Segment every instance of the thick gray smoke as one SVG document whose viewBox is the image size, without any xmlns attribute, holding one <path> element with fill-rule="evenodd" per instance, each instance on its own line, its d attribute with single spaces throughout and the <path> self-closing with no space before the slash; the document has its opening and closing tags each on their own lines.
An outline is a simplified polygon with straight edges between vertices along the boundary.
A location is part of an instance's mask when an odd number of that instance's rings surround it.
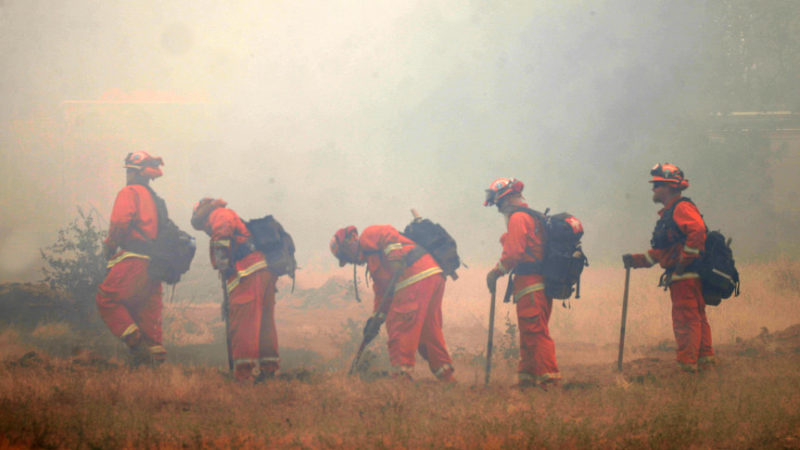
<svg viewBox="0 0 800 450">
<path fill-rule="evenodd" d="M 192 204 L 202 196 L 222 197 L 246 219 L 270 212 L 279 218 L 296 239 L 301 266 L 335 267 L 326 245 L 340 226 L 388 223 L 401 227 L 410 220 L 409 207 L 443 224 L 456 237 L 466 262 L 488 263 L 498 256 L 503 223 L 496 211 L 482 207 L 483 191 L 496 177 L 515 176 L 526 182 L 525 196 L 534 208 L 571 211 L 585 222 L 587 254 L 596 262 L 616 263 L 620 253 L 645 249 L 657 207 L 651 203 L 647 172 L 656 161 L 680 164 L 693 184 L 689 192 L 713 224 L 737 235 L 741 257 L 759 256 L 775 242 L 752 241 L 748 229 L 757 219 L 741 218 L 728 207 L 737 203 L 734 192 L 758 196 L 770 190 L 769 173 L 747 187 L 728 185 L 729 177 L 709 165 L 706 136 L 696 122 L 719 108 L 707 100 L 704 76 L 709 61 L 707 9 L 689 2 L 644 2 L 616 0 L 593 5 L 585 2 L 337 2 L 138 2 L 122 4 L 96 1 L 55 2 L 10 0 L 0 3 L 0 53 L 4 55 L 4 70 L 0 76 L 1 207 L 5 214 L 0 230 L 0 280 L 37 278 L 38 249 L 54 241 L 55 231 L 74 216 L 76 204 L 94 208 L 107 220 L 115 192 L 124 184 L 122 161 L 127 152 L 143 148 L 165 158 L 165 176 L 152 185 L 166 199 L 174 220 L 188 230 Z"/>
</svg>

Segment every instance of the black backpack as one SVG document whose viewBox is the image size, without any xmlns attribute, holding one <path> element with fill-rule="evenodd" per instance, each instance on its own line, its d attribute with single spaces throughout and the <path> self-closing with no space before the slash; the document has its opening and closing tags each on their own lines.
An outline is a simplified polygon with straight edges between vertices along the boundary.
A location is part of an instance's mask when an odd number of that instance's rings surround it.
<svg viewBox="0 0 800 450">
<path fill-rule="evenodd" d="M 566 212 L 561 213 L 551 216 L 547 215 L 548 209 L 543 213 L 527 208 L 521 208 L 516 211 L 527 213 L 544 226 L 545 230 L 545 243 L 543 261 L 533 264 L 532 273 L 540 273 L 545 279 L 545 293 L 548 297 L 556 299 L 567 299 L 575 292 L 575 299 L 580 298 L 580 277 L 584 267 L 588 265 L 588 260 L 582 249 L 580 240 L 584 233 L 582 223 L 574 216 Z"/>
<path fill-rule="evenodd" d="M 695 270 L 701 278 L 703 295 L 706 305 L 718 306 L 722 299 L 726 299 L 733 295 L 738 296 L 740 291 L 739 276 L 729 243 L 720 231 L 712 231 L 707 234 L 705 248 L 699 261 L 693 264 Z"/>
<path fill-rule="evenodd" d="M 165 202 L 149 186 L 145 186 L 151 194 L 156 207 L 158 220 L 158 232 L 156 238 L 146 243 L 143 252 L 150 257 L 148 268 L 148 275 L 152 278 L 170 284 L 175 284 L 180 280 L 181 276 L 189 270 L 192 261 L 196 250 L 196 245 L 194 237 L 179 229 L 169 217 Z"/>
<path fill-rule="evenodd" d="M 707 233 L 705 245 L 705 250 L 701 253 L 701 257 L 686 268 L 686 271 L 695 272 L 700 276 L 705 304 L 718 307 L 722 299 L 727 299 L 732 295 L 739 296 L 739 276 L 729 243 L 720 231 L 712 231 Z M 694 204 L 688 197 L 682 197 L 669 209 L 664 211 L 654 230 L 651 242 L 652 248 L 667 248 L 674 243 L 668 240 L 668 231 L 672 230 L 678 236 L 680 241 L 685 241 L 685 235 L 678 227 L 673 218 L 674 208 L 682 201 L 687 201 Z"/>
<path fill-rule="evenodd" d="M 442 226 L 427 219 L 416 219 L 406 226 L 401 234 L 425 249 L 436 261 L 446 276 L 450 276 L 454 280 L 458 279 L 456 271 L 461 265 L 461 261 L 457 251 L 457 246 L 456 242 Z"/>
<path fill-rule="evenodd" d="M 288 274 L 290 278 L 294 279 L 297 265 L 294 255 L 295 251 L 295 246 L 293 240 L 278 221 L 274 219 L 271 214 L 261 218 L 251 220 L 245 223 L 252 236 L 252 240 L 255 248 L 263 253 L 266 258 L 269 270 L 279 276 Z"/>
</svg>

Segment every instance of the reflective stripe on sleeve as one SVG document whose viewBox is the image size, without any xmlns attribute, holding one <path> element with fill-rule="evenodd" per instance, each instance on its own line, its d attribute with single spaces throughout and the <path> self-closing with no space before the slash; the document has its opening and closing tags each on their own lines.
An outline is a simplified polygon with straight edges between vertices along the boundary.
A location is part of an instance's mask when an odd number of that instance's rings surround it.
<svg viewBox="0 0 800 450">
<path fill-rule="evenodd" d="M 221 240 L 217 240 L 211 241 L 211 246 L 214 247 L 223 247 L 227 248 L 231 246 L 231 241 L 228 239 L 219 239 Z"/>
<path fill-rule="evenodd" d="M 651 256 L 650 256 L 649 252 L 645 252 L 644 254 L 646 259 L 651 266 L 655 264 L 655 262 Z"/>
<path fill-rule="evenodd" d="M 688 246 L 689 245 L 685 245 L 683 249 L 684 252 L 688 254 L 699 254 L 701 250 Z"/>
</svg>

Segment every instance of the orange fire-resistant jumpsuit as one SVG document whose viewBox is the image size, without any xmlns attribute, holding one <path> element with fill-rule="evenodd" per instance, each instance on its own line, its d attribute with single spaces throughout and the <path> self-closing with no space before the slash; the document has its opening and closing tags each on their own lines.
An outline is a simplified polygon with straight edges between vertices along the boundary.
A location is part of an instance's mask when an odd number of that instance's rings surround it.
<svg viewBox="0 0 800 450">
<path fill-rule="evenodd" d="M 265 257 L 259 250 L 243 251 L 239 247 L 248 245 L 251 235 L 242 220 L 232 209 L 220 207 L 210 212 L 204 229 L 210 237 L 210 258 L 215 269 L 220 269 L 220 258 L 227 258 L 230 262 L 239 253 L 245 254 L 242 258 L 235 261 L 233 269 L 227 277 L 226 284 L 229 297 L 229 327 L 232 357 L 234 366 L 234 377 L 238 380 L 254 380 L 263 375 L 268 376 L 273 374 L 279 367 L 278 340 L 274 314 L 277 275 L 268 270 Z"/>
<path fill-rule="evenodd" d="M 394 294 L 386 316 L 386 324 L 390 362 L 395 373 L 410 374 L 413 369 L 417 350 L 428 363 L 430 369 L 439 380 L 448 381 L 452 379 L 454 369 L 442 334 L 442 302 L 445 285 L 445 279 L 440 268 L 430 254 L 426 253 L 402 271 L 395 284 Z M 367 263 L 367 268 L 374 282 L 373 286 L 375 294 L 374 309 L 376 313 L 393 276 L 388 261 L 406 261 L 406 255 L 417 246 L 390 225 L 376 225 L 365 228 L 359 239 L 360 252 Z"/>
<path fill-rule="evenodd" d="M 127 250 L 127 248 L 134 247 L 135 241 L 145 241 L 156 237 L 158 230 L 158 223 L 156 207 L 150 192 L 143 185 L 133 184 L 124 187 L 118 194 L 113 205 L 108 236 L 104 243 L 110 251 L 121 249 L 107 262 L 108 274 L 97 290 L 96 301 L 99 313 L 113 334 L 132 346 L 145 345 L 154 360 L 163 361 L 166 357 L 166 351 L 162 345 L 162 290 L 160 281 L 151 279 L 147 273 L 149 257 L 143 254 Z"/>
<path fill-rule="evenodd" d="M 556 381 L 561 378 L 556 360 L 554 340 L 550 337 L 548 324 L 552 309 L 552 299 L 545 296 L 543 276 L 537 273 L 514 275 L 513 290 L 520 334 L 520 361 L 518 367 L 518 375 L 520 383 L 542 384 Z M 543 225 L 525 212 L 514 212 L 508 220 L 507 232 L 500 239 L 503 249 L 502 255 L 496 269 L 508 274 L 521 263 L 533 263 L 541 261 L 543 257 Z"/>
<path fill-rule="evenodd" d="M 694 371 L 699 364 L 713 363 L 713 353 L 711 331 L 705 311 L 705 302 L 702 295 L 702 285 L 698 273 L 686 271 L 681 274 L 673 273 L 669 287 L 672 303 L 673 329 L 677 345 L 677 361 L 685 370 Z M 657 262 L 665 269 L 673 272 L 679 265 L 685 268 L 700 256 L 700 252 L 704 250 L 707 231 L 702 217 L 696 206 L 688 200 L 675 204 L 682 197 L 678 196 L 666 205 L 659 212 L 659 216 L 674 205 L 673 220 L 683 235 L 682 237 L 670 230 L 669 237 L 671 245 L 664 249 L 651 249 L 646 253 L 633 255 L 633 267 L 650 267 Z"/>
</svg>

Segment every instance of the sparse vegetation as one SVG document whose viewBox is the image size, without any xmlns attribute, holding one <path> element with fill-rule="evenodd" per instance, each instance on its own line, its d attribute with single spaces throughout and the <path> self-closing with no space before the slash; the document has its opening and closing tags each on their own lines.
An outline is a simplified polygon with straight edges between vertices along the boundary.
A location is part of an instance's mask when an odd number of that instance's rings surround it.
<svg viewBox="0 0 800 450">
<path fill-rule="evenodd" d="M 696 376 L 679 373 L 668 359 L 642 359 L 627 364 L 625 377 L 617 376 L 607 364 L 569 368 L 574 377 L 559 389 L 518 391 L 497 383 L 486 389 L 465 384 L 444 386 L 433 382 L 399 383 L 391 379 L 365 382 L 342 373 L 306 372 L 254 386 L 237 385 L 218 369 L 168 364 L 158 369 L 131 369 L 75 358 L 63 359 L 30 352 L 4 360 L 0 373 L 0 446 L 95 448 L 210 447 L 394 448 L 399 447 L 515 448 L 635 447 L 676 448 L 691 446 L 732 448 L 796 447 L 800 438 L 800 381 L 796 376 L 800 359 L 794 347 L 800 344 L 800 330 L 772 337 L 782 342 L 782 353 L 763 348 L 748 356 L 734 356 L 730 351 L 716 370 Z"/>
<path fill-rule="evenodd" d="M 95 222 L 95 214 L 85 212 L 79 206 L 77 210 L 78 216 L 70 224 L 59 230 L 57 239 L 55 243 L 41 251 L 41 255 L 46 265 L 42 269 L 44 280 L 51 288 L 65 292 L 68 300 L 72 302 L 76 311 L 78 320 L 86 321 L 94 310 L 94 300 L 97 288 L 105 276 L 106 272 L 106 263 L 102 249 L 102 242 L 106 235 L 105 231 L 98 228 Z"/>
<path fill-rule="evenodd" d="M 463 323 L 455 325 L 470 336 L 445 332 L 454 357 L 458 385 L 436 384 L 420 359 L 416 370 L 417 382 L 400 383 L 385 376 L 388 365 L 385 331 L 369 346 L 367 370 L 359 378 L 345 375 L 360 340 L 366 315 L 354 315 L 325 331 L 328 351 L 317 342 L 305 347 L 298 338 L 281 341 L 282 370 L 280 377 L 255 386 L 237 385 L 228 374 L 218 303 L 195 304 L 180 300 L 165 305 L 165 340 L 171 360 L 159 369 L 131 369 L 124 364 L 124 348 L 107 334 L 88 340 L 74 324 L 50 321 L 30 328 L 8 328 L 0 334 L 0 447 L 138 448 L 143 447 L 246 447 L 358 448 L 391 447 L 518 448 L 632 447 L 668 448 L 699 447 L 748 448 L 800 446 L 800 385 L 800 324 L 780 331 L 778 315 L 753 318 L 752 310 L 763 310 L 763 302 L 781 306 L 780 316 L 792 315 L 793 297 L 778 297 L 786 261 L 742 266 L 748 284 L 744 295 L 715 310 L 712 327 L 738 332 L 735 340 L 720 332 L 716 347 L 720 362 L 716 369 L 696 376 L 681 373 L 674 363 L 674 340 L 662 337 L 670 333 L 667 294 L 637 272 L 637 299 L 632 308 L 631 347 L 622 376 L 604 358 L 611 354 L 598 322 L 615 335 L 618 311 L 607 311 L 618 293 L 613 279 L 601 287 L 588 276 L 585 297 L 570 310 L 554 312 L 554 327 L 562 315 L 570 314 L 570 340 L 556 338 L 563 381 L 559 388 L 548 390 L 513 390 L 518 352 L 518 333 L 511 305 L 504 305 L 495 330 L 496 351 L 490 388 L 482 387 L 486 336 Z M 314 322 L 315 314 L 329 315 L 367 306 L 353 303 L 343 288 L 332 289 L 331 299 L 312 309 L 303 302 L 314 290 L 307 287 L 296 300 L 286 293 L 279 302 L 279 314 L 298 313 L 280 329 L 290 333 Z M 451 295 L 465 298 L 456 306 L 464 311 L 470 302 L 455 289 Z M 465 311 L 458 321 L 471 323 L 472 314 Z M 586 340 L 593 333 L 599 337 L 594 343 Z M 320 283 L 320 289 L 331 289 L 332 284 Z"/>
</svg>

